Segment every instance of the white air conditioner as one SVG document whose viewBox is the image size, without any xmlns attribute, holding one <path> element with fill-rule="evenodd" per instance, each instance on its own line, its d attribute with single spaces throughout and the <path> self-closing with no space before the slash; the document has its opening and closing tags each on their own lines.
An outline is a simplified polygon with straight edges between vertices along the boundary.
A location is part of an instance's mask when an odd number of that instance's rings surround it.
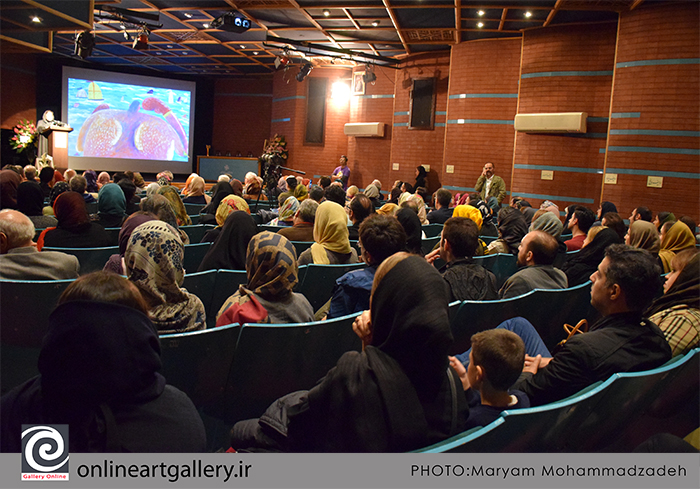
<svg viewBox="0 0 700 489">
<path fill-rule="evenodd" d="M 361 137 L 384 137 L 384 123 L 380 122 L 375 122 L 373 123 L 346 123 L 344 126 L 344 133 L 346 136 Z"/>
<path fill-rule="evenodd" d="M 586 128 L 587 112 L 568 112 L 565 113 L 516 114 L 514 124 L 515 130 L 519 132 L 534 133 L 586 133 Z"/>
</svg>

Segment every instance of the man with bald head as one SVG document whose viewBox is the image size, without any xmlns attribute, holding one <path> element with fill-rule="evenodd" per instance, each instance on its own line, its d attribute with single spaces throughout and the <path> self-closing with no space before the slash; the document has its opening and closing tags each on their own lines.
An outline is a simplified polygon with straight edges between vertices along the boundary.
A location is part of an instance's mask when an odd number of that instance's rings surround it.
<svg viewBox="0 0 700 489">
<path fill-rule="evenodd" d="M 18 211 L 7 209 L 0 211 L 0 278 L 8 280 L 56 280 L 77 278 L 79 274 L 79 262 L 75 256 L 53 251 L 37 251 L 36 245 L 33 241 L 35 230 L 34 225 L 28 217 Z"/>
<path fill-rule="evenodd" d="M 499 292 L 499 298 L 504 299 L 519 296 L 535 289 L 565 289 L 568 285 L 567 277 L 564 272 L 552 266 L 558 250 L 558 242 L 552 235 L 536 229 L 525 235 L 520 244 L 517 262 L 518 266 L 522 268 L 506 280 Z"/>
</svg>

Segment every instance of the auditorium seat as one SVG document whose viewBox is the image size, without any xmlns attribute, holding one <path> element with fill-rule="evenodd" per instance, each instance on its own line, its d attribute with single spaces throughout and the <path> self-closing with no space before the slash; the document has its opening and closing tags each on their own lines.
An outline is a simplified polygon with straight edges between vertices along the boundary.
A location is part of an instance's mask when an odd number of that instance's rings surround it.
<svg viewBox="0 0 700 489">
<path fill-rule="evenodd" d="M 298 259 L 301 254 L 305 251 L 310 248 L 314 241 L 291 241 L 291 242 L 294 247 L 296 251 L 297 259 Z"/>
<path fill-rule="evenodd" d="M 205 204 L 197 204 L 186 203 L 182 204 L 184 205 L 186 211 L 189 216 L 198 215 L 200 214 L 201 209 L 205 207 Z"/>
<path fill-rule="evenodd" d="M 214 283 L 210 306 L 207 310 L 207 321 L 208 327 L 215 327 L 217 313 L 228 297 L 232 295 L 238 290 L 239 286 L 247 284 L 247 274 L 245 270 L 218 270 L 216 274 L 216 278 Z"/>
<path fill-rule="evenodd" d="M 217 272 L 217 270 L 208 270 L 208 271 L 189 273 L 185 275 L 183 286 L 189 292 L 197 296 L 202 302 L 208 317 L 210 306 L 211 306 Z"/>
<path fill-rule="evenodd" d="M 57 251 L 73 255 L 77 257 L 80 264 L 80 274 L 83 275 L 96 271 L 102 270 L 112 254 L 119 254 L 119 246 L 111 246 L 109 247 L 83 248 L 70 248 L 44 247 L 43 250 L 48 251 Z"/>
<path fill-rule="evenodd" d="M 325 321 L 290 324 L 243 324 L 237 346 L 226 394 L 226 421 L 230 423 L 262 415 L 268 406 L 279 397 L 298 390 L 311 389 L 337 362 L 346 351 L 361 351 L 361 341 L 351 328 L 357 313 Z"/>
<path fill-rule="evenodd" d="M 74 280 L 41 281 L 16 281 L 0 280 L 0 342 L 3 348 L 0 353 L 1 369 L 0 367 L 2 393 L 38 374 L 37 361 L 43 338 L 47 330 L 49 316 L 55 307 L 61 294 Z"/>
<path fill-rule="evenodd" d="M 190 226 L 180 226 L 180 229 L 185 232 L 188 236 L 190 240 L 190 244 L 200 243 L 203 237 L 209 230 L 214 229 L 215 225 L 204 225 L 194 224 Z"/>
<path fill-rule="evenodd" d="M 309 264 L 304 268 L 300 267 L 299 272 L 299 283 L 298 292 L 302 293 L 309 301 L 315 312 L 331 298 L 336 280 L 349 271 L 360 269 L 366 267 L 366 263 L 354 263 L 356 264 L 328 265 Z"/>
<path fill-rule="evenodd" d="M 518 268 L 517 263 L 517 256 L 510 254 L 490 254 L 492 255 L 478 256 L 474 257 L 475 262 L 491 271 L 496 276 L 497 288 L 500 288 L 506 280 L 508 278 L 516 272 Z"/>
<path fill-rule="evenodd" d="M 105 230 L 109 237 L 110 238 L 111 246 L 118 246 L 119 242 L 119 234 L 121 230 L 121 226 L 117 228 L 105 228 Z"/>
<path fill-rule="evenodd" d="M 187 274 L 196 272 L 202 260 L 213 243 L 192 243 L 184 246 L 184 253 L 183 266 Z"/>
<path fill-rule="evenodd" d="M 440 235 L 427 238 L 421 240 L 421 250 L 424 255 L 430 253 L 440 241 Z"/>
<path fill-rule="evenodd" d="M 431 238 L 436 236 L 440 236 L 443 228 L 443 224 L 433 223 L 435 224 L 429 224 L 420 226 L 422 230 L 425 234 L 426 238 Z"/>
</svg>

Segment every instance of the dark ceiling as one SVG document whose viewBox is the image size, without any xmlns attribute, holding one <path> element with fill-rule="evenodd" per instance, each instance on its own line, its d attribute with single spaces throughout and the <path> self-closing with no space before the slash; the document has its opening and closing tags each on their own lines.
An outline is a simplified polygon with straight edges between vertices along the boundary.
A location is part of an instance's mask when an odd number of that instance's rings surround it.
<svg viewBox="0 0 700 489">
<path fill-rule="evenodd" d="M 498 37 L 521 37 L 524 30 L 551 25 L 588 23 L 617 20 L 619 12 L 637 8 L 645 0 L 526 0 L 520 1 L 422 0 L 66 0 L 3 0 L 0 4 L 0 37 L 3 51 L 35 50 L 73 57 L 76 33 L 92 27 L 97 42 L 89 61 L 103 65 L 141 67 L 163 72 L 231 76 L 273 74 L 275 58 L 289 45 L 290 58 L 312 57 L 314 64 L 372 62 L 391 65 L 410 54 L 448 49 L 459 42 Z M 129 17 L 133 20 L 161 26 L 151 29 L 148 50 L 133 50 L 133 38 L 139 33 L 137 24 L 111 19 L 110 7 L 135 11 Z M 252 27 L 244 33 L 235 33 L 211 28 L 210 22 L 222 14 L 235 9 L 252 21 Z M 334 49 L 327 51 L 300 46 L 303 42 Z M 137 14 L 156 14 L 158 20 L 141 19 Z M 30 20 L 35 16 L 41 20 L 37 23 Z"/>
</svg>

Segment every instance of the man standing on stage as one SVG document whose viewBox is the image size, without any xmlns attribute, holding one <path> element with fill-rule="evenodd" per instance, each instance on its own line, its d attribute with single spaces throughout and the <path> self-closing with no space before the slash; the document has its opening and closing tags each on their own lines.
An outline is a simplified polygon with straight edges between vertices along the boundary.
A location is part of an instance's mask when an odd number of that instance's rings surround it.
<svg viewBox="0 0 700 489">
<path fill-rule="evenodd" d="M 341 181 L 344 190 L 347 190 L 349 177 L 350 175 L 350 170 L 347 165 L 348 158 L 345 154 L 340 157 L 340 165 L 334 171 L 332 177 L 333 181 Z"/>
<path fill-rule="evenodd" d="M 475 186 L 475 190 L 480 193 L 482 199 L 497 213 L 500 208 L 502 202 L 506 195 L 506 189 L 504 180 L 500 177 L 494 174 L 494 164 L 488 161 L 484 166 L 482 173 L 478 179 Z"/>
</svg>

